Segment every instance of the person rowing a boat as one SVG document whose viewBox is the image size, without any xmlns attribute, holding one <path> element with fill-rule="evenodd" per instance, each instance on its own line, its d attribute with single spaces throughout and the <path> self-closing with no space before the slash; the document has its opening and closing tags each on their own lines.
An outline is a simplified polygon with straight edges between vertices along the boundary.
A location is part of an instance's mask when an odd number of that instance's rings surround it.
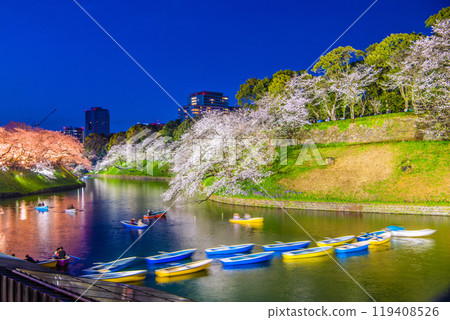
<svg viewBox="0 0 450 320">
<path fill-rule="evenodd" d="M 61 249 L 59 246 L 55 251 L 53 257 L 51 258 L 55 259 L 58 259 L 59 253 Z"/>
<path fill-rule="evenodd" d="M 140 226 L 142 226 L 147 225 L 142 222 L 142 219 L 138 219 L 137 225 Z"/>
<path fill-rule="evenodd" d="M 136 225 L 136 221 L 135 218 L 131 218 L 130 223 L 130 224 L 135 225 Z"/>
<path fill-rule="evenodd" d="M 63 248 L 64 247 L 60 247 L 60 249 L 58 253 L 58 259 L 65 259 L 67 258 L 66 253 Z"/>
<path fill-rule="evenodd" d="M 240 220 L 241 219 L 239 214 L 238 213 L 234 213 L 233 218 L 233 220 Z"/>
<path fill-rule="evenodd" d="M 245 220 L 249 220 L 251 217 L 252 216 L 248 213 L 245 213 L 244 218 Z"/>
<path fill-rule="evenodd" d="M 32 257 L 27 254 L 25 260 L 33 263 L 34 263 L 38 262 L 32 258 Z"/>
<path fill-rule="evenodd" d="M 74 209 L 74 205 L 72 204 L 71 204 L 66 208 L 69 209 Z"/>
<path fill-rule="evenodd" d="M 147 212 L 148 215 L 152 215 L 153 213 L 153 211 L 149 209 Z"/>
</svg>

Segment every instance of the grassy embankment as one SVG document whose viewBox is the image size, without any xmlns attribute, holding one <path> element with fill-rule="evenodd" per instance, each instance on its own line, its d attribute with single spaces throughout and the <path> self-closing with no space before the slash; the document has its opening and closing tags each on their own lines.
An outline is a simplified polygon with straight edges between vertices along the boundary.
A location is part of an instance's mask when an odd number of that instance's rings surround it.
<svg viewBox="0 0 450 320">
<path fill-rule="evenodd" d="M 281 165 L 277 163 L 268 169 L 274 173 L 259 186 L 250 184 L 245 187 L 249 195 L 238 197 L 245 198 L 266 199 L 271 198 L 287 200 L 339 202 L 354 202 L 441 205 L 446 206 L 450 205 L 450 141 L 406 141 L 404 142 L 392 142 L 361 144 L 337 144 L 318 146 L 319 151 L 323 159 L 330 157 L 335 158 L 335 165 L 318 165 L 309 151 L 313 161 L 306 161 L 301 165 L 295 165 L 301 150 L 301 146 L 289 148 L 287 165 Z"/>
<path fill-rule="evenodd" d="M 0 198 L 2 198 L 49 192 L 59 191 L 81 187 L 85 184 L 79 180 L 69 172 L 62 168 L 55 170 L 55 179 L 49 179 L 37 173 L 27 170 L 18 170 L 0 171 Z"/>
<path fill-rule="evenodd" d="M 372 128 L 376 126 L 382 126 L 385 121 L 390 120 L 394 120 L 404 118 L 417 118 L 417 115 L 411 112 L 404 113 L 396 113 L 376 115 L 376 116 L 359 117 L 354 120 L 349 119 L 333 121 L 317 123 L 310 125 L 304 126 L 305 130 L 326 130 L 334 126 L 338 127 L 340 132 L 347 130 L 352 123 L 353 123 L 359 126 L 365 126 L 369 128 Z"/>
<path fill-rule="evenodd" d="M 117 163 L 117 167 L 111 167 L 106 170 L 101 170 L 95 174 L 114 175 L 122 175 L 137 176 L 170 177 L 169 166 L 166 164 L 161 166 L 157 163 L 153 163 L 153 173 L 151 170 L 147 170 L 146 166 L 147 164 L 145 160 L 140 168 L 135 168 L 121 169 L 117 168 L 124 164 Z"/>
</svg>

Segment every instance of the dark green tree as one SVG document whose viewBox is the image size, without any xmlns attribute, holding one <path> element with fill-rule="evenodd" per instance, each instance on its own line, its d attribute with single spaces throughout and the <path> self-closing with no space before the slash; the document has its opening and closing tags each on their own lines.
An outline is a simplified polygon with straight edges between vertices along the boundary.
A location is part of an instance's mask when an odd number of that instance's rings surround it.
<svg viewBox="0 0 450 320">
<path fill-rule="evenodd" d="M 238 101 L 239 105 L 246 108 L 254 108 L 254 102 L 261 98 L 267 91 L 270 83 L 270 79 L 266 77 L 266 78 L 262 79 L 252 78 L 248 79 L 245 83 L 241 85 L 239 90 L 235 96 Z"/>
<path fill-rule="evenodd" d="M 190 119 L 188 119 L 184 121 L 174 130 L 173 135 L 173 140 L 180 140 L 181 136 L 186 133 L 192 127 L 194 123 L 194 120 Z"/>
<path fill-rule="evenodd" d="M 103 157 L 107 152 L 107 148 L 109 140 L 109 138 L 103 134 L 101 134 L 91 133 L 89 136 L 85 137 L 84 146 L 89 155 L 90 160 L 95 162 L 97 160 Z"/>
<path fill-rule="evenodd" d="M 360 50 L 355 49 L 349 45 L 345 47 L 339 47 L 322 56 L 319 60 L 314 66 L 312 70 L 315 72 L 323 72 L 326 76 L 330 77 L 339 76 L 340 73 L 348 73 L 350 70 L 350 64 L 355 61 L 362 58 L 364 56 L 364 52 Z"/>
<path fill-rule="evenodd" d="M 442 9 L 436 14 L 431 16 L 425 21 L 426 27 L 430 27 L 434 25 L 437 21 L 442 20 L 449 19 L 450 17 L 450 7 L 447 7 Z"/>
<path fill-rule="evenodd" d="M 117 132 L 119 133 L 112 134 L 110 138 L 107 147 L 108 152 L 113 146 L 123 143 L 127 139 L 127 135 L 126 132 Z"/>
<path fill-rule="evenodd" d="M 173 135 L 175 131 L 180 125 L 182 123 L 181 119 L 175 119 L 177 120 L 172 120 L 166 123 L 166 125 L 161 129 L 163 130 L 159 131 L 160 135 L 165 136 L 167 136 L 173 138 Z"/>
</svg>

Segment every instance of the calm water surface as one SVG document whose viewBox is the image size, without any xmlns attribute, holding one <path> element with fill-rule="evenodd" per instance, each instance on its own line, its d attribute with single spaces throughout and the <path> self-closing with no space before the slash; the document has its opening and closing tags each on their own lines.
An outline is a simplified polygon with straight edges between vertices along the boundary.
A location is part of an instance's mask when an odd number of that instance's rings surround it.
<svg viewBox="0 0 450 320">
<path fill-rule="evenodd" d="M 85 189 L 49 195 L 0 200 L 0 251 L 22 257 L 28 254 L 37 259 L 48 258 L 56 247 L 63 246 L 69 254 L 85 259 L 70 264 L 69 274 L 79 275 L 83 269 L 91 266 L 93 262 L 115 260 L 142 234 L 142 238 L 124 255 L 143 257 L 156 254 L 160 251 L 172 251 L 197 247 L 193 260 L 205 259 L 204 249 L 223 244 L 256 243 L 254 251 L 263 251 L 259 245 L 283 241 L 310 240 L 301 228 L 279 209 L 247 208 L 210 202 L 181 204 L 172 207 L 166 218 L 160 220 L 146 232 L 131 230 L 121 227 L 119 220 L 142 216 L 149 208 L 162 208 L 160 195 L 167 187 L 167 183 L 163 182 L 104 179 L 89 179 Z M 378 301 L 430 301 L 450 286 L 450 218 L 425 216 L 333 213 L 329 212 L 288 210 L 292 217 L 316 239 L 355 234 L 377 230 L 391 224 L 404 226 L 408 229 L 432 228 L 439 230 L 431 237 L 416 239 L 394 239 L 391 245 L 368 253 L 336 259 L 349 274 L 355 279 Z M 370 301 L 369 297 L 328 256 L 286 264 L 279 255 L 269 263 L 260 264 L 245 268 L 223 269 L 219 261 L 215 261 L 208 271 L 195 274 L 186 278 L 176 278 L 168 282 L 162 282 L 155 278 L 152 268 L 143 261 L 133 269 L 148 268 L 150 272 L 145 282 L 135 284 L 149 286 L 199 301 Z M 254 216 L 264 216 L 264 224 L 262 229 L 230 224 L 228 220 L 234 212 L 248 212 Z M 44 201 L 51 207 L 47 213 L 39 213 L 33 208 L 38 201 Z M 75 215 L 69 215 L 63 211 L 70 203 L 83 210 Z"/>
</svg>

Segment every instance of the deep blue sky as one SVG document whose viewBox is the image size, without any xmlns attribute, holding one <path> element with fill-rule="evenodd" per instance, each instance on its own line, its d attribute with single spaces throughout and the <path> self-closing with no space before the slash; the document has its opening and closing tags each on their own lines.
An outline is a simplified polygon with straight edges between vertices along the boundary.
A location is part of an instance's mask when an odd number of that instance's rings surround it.
<svg viewBox="0 0 450 320">
<path fill-rule="evenodd" d="M 232 104 L 236 103 L 234 97 L 240 85 L 249 78 L 270 76 L 280 69 L 300 70 L 308 67 L 374 0 L 294 0 L 260 1 L 168 0 L 160 1 L 128 0 L 79 0 L 80 4 L 132 55 L 184 106 L 188 93 L 205 90 L 222 92 L 229 96 Z M 84 126 L 84 109 L 97 106 L 110 109 L 112 132 L 125 130 L 137 122 L 166 121 L 177 118 L 177 107 L 76 5 L 72 0 L 1 0 L 0 8 L 0 126 L 12 120 L 29 123 L 38 122 L 55 107 L 57 111 L 41 127 L 58 130 L 67 125 Z M 450 5 L 448 0 L 381 0 L 333 47 L 349 45 L 361 50 L 393 33 L 415 32 L 430 33 L 423 23 L 429 16 Z"/>
</svg>

